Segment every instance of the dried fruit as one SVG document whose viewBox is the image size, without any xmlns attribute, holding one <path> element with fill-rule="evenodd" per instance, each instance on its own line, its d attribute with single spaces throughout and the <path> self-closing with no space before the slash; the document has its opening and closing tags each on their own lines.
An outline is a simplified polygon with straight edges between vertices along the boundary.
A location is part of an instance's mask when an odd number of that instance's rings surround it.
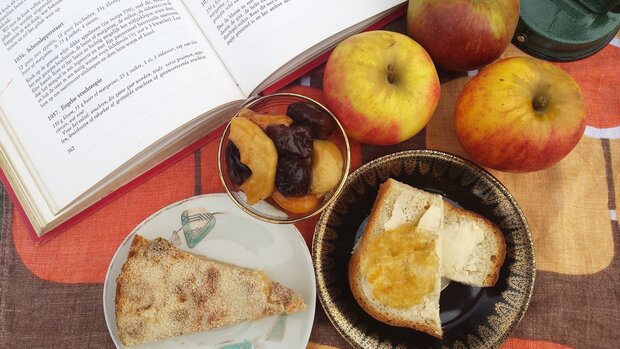
<svg viewBox="0 0 620 349">
<path fill-rule="evenodd" d="M 227 167 L 227 173 L 229 178 L 235 185 L 240 186 L 252 173 L 251 169 L 247 166 L 241 162 L 239 149 L 237 147 L 234 143 L 230 142 L 226 147 L 225 152 L 225 156 Z"/>
<path fill-rule="evenodd" d="M 294 157 L 281 157 L 278 161 L 276 175 L 276 186 L 278 191 L 285 196 L 300 196 L 308 193 L 312 176 L 311 170 L 310 159 L 305 159 Z"/>
<path fill-rule="evenodd" d="M 239 149 L 241 162 L 250 168 L 252 173 L 243 183 L 240 187 L 246 194 L 248 203 L 252 205 L 270 196 L 274 188 L 276 168 L 277 167 L 278 157 L 275 146 L 269 137 L 263 132 L 261 128 L 251 121 L 244 118 L 235 117 L 231 120 L 231 124 L 229 138 Z"/>
<path fill-rule="evenodd" d="M 286 114 L 294 120 L 296 124 L 307 125 L 311 128 L 314 136 L 314 138 L 325 140 L 331 135 L 336 128 L 336 124 L 332 117 L 323 110 L 313 104 L 306 102 L 297 102 L 288 106 Z"/>
<path fill-rule="evenodd" d="M 238 114 L 239 117 L 245 118 L 253 122 L 258 125 L 261 129 L 266 130 L 267 127 L 271 125 L 280 125 L 289 126 L 294 122 L 291 118 L 286 115 L 282 114 L 264 114 L 255 112 L 252 110 L 246 108 L 241 110 Z"/>
<path fill-rule="evenodd" d="M 227 176 L 246 193 L 248 204 L 253 204 L 270 196 L 284 210 L 294 213 L 305 213 L 319 207 L 322 202 L 321 197 L 334 188 L 340 181 L 343 171 L 343 160 L 339 148 L 332 142 L 315 138 L 328 138 L 336 127 L 336 123 L 329 114 L 309 103 L 303 102 L 289 105 L 287 111 L 290 115 L 259 113 L 249 109 L 242 109 L 231 122 L 229 138 L 231 142 L 226 148 Z M 315 155 L 315 150 L 321 154 Z"/>
<path fill-rule="evenodd" d="M 321 204 L 321 200 L 314 195 L 308 194 L 302 196 L 296 197 L 287 197 L 283 195 L 276 190 L 271 196 L 274 201 L 282 208 L 290 212 L 295 213 L 305 213 L 311 211 L 315 209 Z"/>
<path fill-rule="evenodd" d="M 315 140 L 314 142 L 312 162 L 312 176 L 310 194 L 323 195 L 333 189 L 341 180 L 343 173 L 343 159 L 339 148 L 334 143 L 327 141 Z"/>
<path fill-rule="evenodd" d="M 281 125 L 270 125 L 266 130 L 267 135 L 269 136 L 274 143 L 279 156 L 283 157 L 288 156 L 294 156 L 302 158 L 310 157 L 313 147 L 313 139 L 311 129 L 307 126 L 300 125 L 288 127 Z"/>
</svg>

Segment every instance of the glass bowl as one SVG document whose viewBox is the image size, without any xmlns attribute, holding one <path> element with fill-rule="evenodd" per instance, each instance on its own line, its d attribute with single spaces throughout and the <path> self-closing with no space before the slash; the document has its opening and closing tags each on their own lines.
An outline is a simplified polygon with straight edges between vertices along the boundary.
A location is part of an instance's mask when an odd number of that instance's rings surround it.
<svg viewBox="0 0 620 349">
<path fill-rule="evenodd" d="M 320 103 L 308 97 L 292 93 L 275 93 L 248 101 L 241 110 L 246 108 L 258 113 L 269 114 L 285 114 L 288 106 L 293 103 L 300 102 L 306 102 L 312 104 L 327 114 L 336 124 L 335 130 L 327 139 L 337 146 L 341 153 L 343 161 L 342 175 L 336 186 L 322 196 L 320 204 L 313 209 L 303 213 L 296 213 L 288 211 L 281 207 L 270 197 L 260 201 L 253 205 L 248 204 L 246 194 L 229 179 L 225 150 L 230 142 L 229 138 L 231 122 L 227 125 L 220 140 L 218 151 L 218 166 L 219 176 L 228 195 L 236 205 L 248 214 L 263 221 L 280 224 L 286 224 L 298 222 L 321 213 L 337 196 L 343 188 L 350 168 L 350 145 L 344 129 L 333 113 Z M 239 117 L 238 113 L 232 118 Z"/>
</svg>

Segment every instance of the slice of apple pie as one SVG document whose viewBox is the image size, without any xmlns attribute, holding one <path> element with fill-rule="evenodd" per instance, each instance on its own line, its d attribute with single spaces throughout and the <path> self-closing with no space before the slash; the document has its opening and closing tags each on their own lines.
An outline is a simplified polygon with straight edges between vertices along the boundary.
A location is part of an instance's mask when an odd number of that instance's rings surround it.
<svg viewBox="0 0 620 349">
<path fill-rule="evenodd" d="M 287 314 L 304 310 L 306 306 L 301 297 L 290 289 L 268 278 L 263 272 L 240 267 L 197 256 L 180 249 L 161 237 L 151 241 L 136 234 L 133 240 L 128 257 L 117 280 L 116 303 L 115 310 L 119 337 L 124 345 L 135 345 L 198 332 L 279 314 Z"/>
</svg>

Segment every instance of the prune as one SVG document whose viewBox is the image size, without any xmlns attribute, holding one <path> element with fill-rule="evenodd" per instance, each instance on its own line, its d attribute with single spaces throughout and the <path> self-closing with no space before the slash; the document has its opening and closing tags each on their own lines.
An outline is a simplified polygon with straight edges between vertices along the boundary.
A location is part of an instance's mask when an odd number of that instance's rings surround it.
<svg viewBox="0 0 620 349">
<path fill-rule="evenodd" d="M 235 185 L 240 186 L 252 173 L 251 169 L 240 161 L 240 151 L 234 143 L 231 142 L 227 144 L 225 155 L 227 167 L 227 173 L 229 178 Z"/>
<path fill-rule="evenodd" d="M 280 157 L 293 156 L 303 158 L 311 157 L 313 146 L 313 141 L 312 132 L 309 126 L 302 125 L 287 127 L 283 125 L 271 125 L 266 128 L 266 133 L 273 142 Z"/>
<path fill-rule="evenodd" d="M 283 196 L 298 196 L 306 194 L 310 186 L 312 176 L 311 171 L 311 161 L 308 159 L 303 159 L 295 157 L 281 157 L 278 161 L 276 172 L 276 188 Z"/>
<path fill-rule="evenodd" d="M 308 125 L 312 130 L 314 138 L 325 140 L 331 135 L 336 128 L 336 123 L 326 112 L 313 104 L 306 102 L 299 102 L 288 105 L 286 114 L 294 120 L 295 124 Z"/>
</svg>

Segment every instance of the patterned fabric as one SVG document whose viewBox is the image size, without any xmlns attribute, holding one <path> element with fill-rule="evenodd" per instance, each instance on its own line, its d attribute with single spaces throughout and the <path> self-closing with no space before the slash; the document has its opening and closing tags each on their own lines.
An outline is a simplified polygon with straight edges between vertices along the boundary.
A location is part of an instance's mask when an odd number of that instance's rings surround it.
<svg viewBox="0 0 620 349">
<path fill-rule="evenodd" d="M 528 174 L 510 174 L 491 171 L 514 195 L 527 217 L 535 243 L 537 272 L 534 291 L 528 311 L 511 337 L 501 348 L 510 349 L 611 348 L 620 345 L 620 231 L 618 220 L 618 205 L 620 199 L 620 73 L 617 66 L 620 61 L 620 41 L 616 40 L 598 54 L 578 62 L 559 64 L 580 83 L 586 97 L 588 116 L 586 134 L 573 152 L 559 164 L 547 170 Z M 102 288 L 108 264 L 121 241 L 141 221 L 157 210 L 178 200 L 202 193 L 223 192 L 217 173 L 217 142 L 212 142 L 149 180 L 42 246 L 35 246 L 26 231 L 23 216 L 15 211 L 4 190 L 0 190 L 0 348 L 114 348 L 104 321 L 102 305 Z M 455 137 L 452 121 L 454 104 L 462 87 L 474 73 L 458 75 L 441 72 L 442 94 L 439 106 L 429 125 L 412 139 L 391 147 L 375 147 L 352 142 L 352 169 L 382 155 L 405 149 L 437 149 L 467 157 Z M 334 328 L 318 303 L 309 348 L 350 348 Z M 321 100 L 322 69 L 318 68 L 286 89 Z M 297 225 L 307 242 L 311 241 L 316 218 Z M 388 29 L 404 32 L 404 20 L 391 24 Z M 511 46 L 504 56 L 524 55 Z"/>
</svg>

